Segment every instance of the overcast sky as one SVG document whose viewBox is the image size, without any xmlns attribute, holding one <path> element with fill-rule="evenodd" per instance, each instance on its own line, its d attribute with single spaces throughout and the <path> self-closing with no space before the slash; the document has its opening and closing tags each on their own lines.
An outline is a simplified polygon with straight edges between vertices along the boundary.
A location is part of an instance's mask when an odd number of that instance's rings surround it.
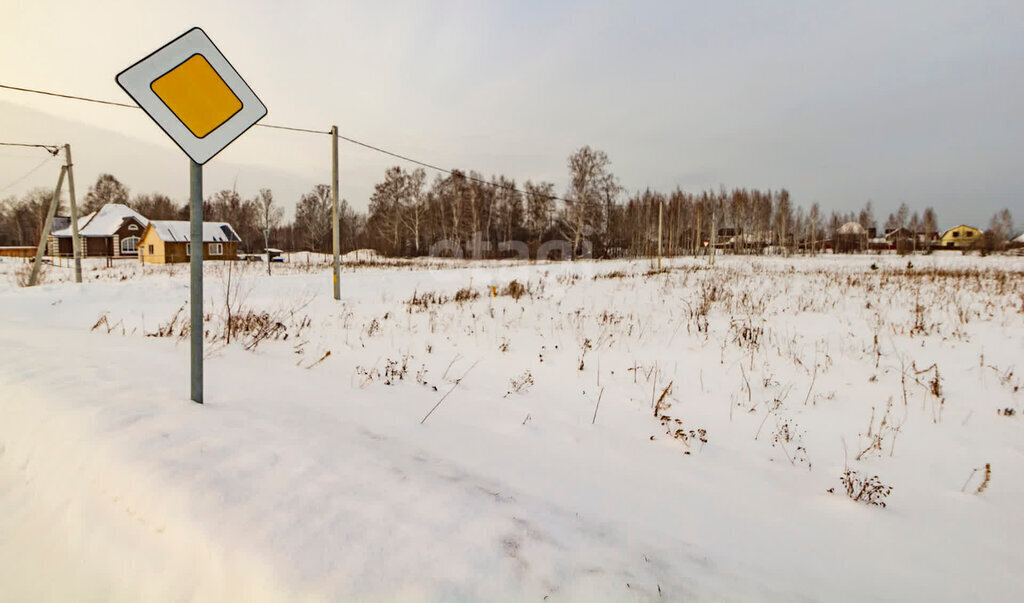
<svg viewBox="0 0 1024 603">
<path fill-rule="evenodd" d="M 1024 2 L 949 1 L 823 2 L 628 1 L 386 2 L 177 1 L 173 2 L 0 0 L 0 83 L 130 102 L 113 78 L 120 71 L 194 25 L 204 29 L 269 108 L 266 123 L 327 130 L 336 123 L 342 134 L 441 165 L 555 183 L 565 191 L 567 155 L 585 143 L 607 152 L 626 190 L 725 187 L 789 188 L 797 204 L 821 203 L 824 209 L 855 210 L 872 199 L 879 222 L 902 201 L 918 210 L 934 205 L 942 227 L 964 222 L 982 225 L 1002 206 L 1022 214 L 1024 118 Z M 162 191 L 183 202 L 188 191 L 187 159 L 144 113 L 0 90 L 0 141 L 72 142 L 81 196 L 100 172 L 112 172 L 136 193 Z M 245 196 L 267 186 L 287 208 L 314 184 L 330 181 L 330 138 L 253 129 L 206 165 L 207 193 L 235 185 Z M 342 196 L 363 209 L 374 184 L 395 160 L 342 142 Z M 45 158 L 41 152 L 0 147 L 0 199 L 41 184 L 52 188 L 58 169 L 50 164 L 13 186 L 9 185 Z"/>
</svg>

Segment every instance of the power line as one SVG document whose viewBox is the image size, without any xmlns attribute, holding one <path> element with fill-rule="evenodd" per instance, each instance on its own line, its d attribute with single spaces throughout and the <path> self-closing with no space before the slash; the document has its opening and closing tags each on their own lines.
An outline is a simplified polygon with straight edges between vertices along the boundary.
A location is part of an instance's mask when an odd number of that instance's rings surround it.
<svg viewBox="0 0 1024 603">
<path fill-rule="evenodd" d="M 65 94 L 35 89 L 11 86 L 0 83 L 0 88 L 5 89 L 48 96 L 94 103 L 124 108 L 137 109 L 142 108 L 137 105 L 92 98 L 75 95 Z M 256 123 L 255 125 L 263 127 L 297 131 L 321 134 L 330 134 L 324 131 Z"/>
<path fill-rule="evenodd" d="M 332 132 L 328 131 L 316 130 L 310 129 L 276 125 L 257 123 L 254 126 L 283 130 L 317 134 L 326 134 L 328 135 Z"/>
<path fill-rule="evenodd" d="M 506 190 L 527 194 L 527 192 L 512 185 L 497 183 L 478 178 L 459 170 L 449 169 L 425 162 L 371 145 L 354 139 L 339 135 L 338 138 L 356 145 L 364 147 L 386 155 L 450 175 L 454 175 L 458 172 L 459 177 L 485 185 Z M 560 197 L 548 195 L 540 195 L 541 197 L 552 200 L 557 200 L 571 203 L 571 201 Z"/>
<path fill-rule="evenodd" d="M 82 101 L 127 108 L 140 108 L 135 105 L 78 96 L 26 88 L 17 87 L 0 84 L 0 88 L 62 98 Z"/>
<path fill-rule="evenodd" d="M 461 177 L 477 183 L 523 194 L 530 194 L 516 186 L 496 183 L 472 176 L 461 171 L 442 167 L 381 148 L 377 146 L 338 134 L 338 138 L 350 143 L 426 168 L 450 175 L 455 175 L 457 171 Z M 0 88 L 23 92 L 43 95 L 132 109 L 141 109 L 136 105 L 72 95 L 0 84 Z M 331 135 L 330 131 L 319 130 L 260 123 L 255 126 L 260 127 L 306 133 Z M 572 200 L 552 195 L 539 195 L 545 199 L 572 203 Z M 23 145 L 28 146 L 46 146 L 40 145 Z"/>
<path fill-rule="evenodd" d="M 52 161 L 54 157 L 51 156 L 46 158 L 39 164 L 22 176 L 13 181 L 4 187 L 0 189 L 0 193 L 4 192 L 23 181 L 29 177 L 44 166 Z"/>
</svg>

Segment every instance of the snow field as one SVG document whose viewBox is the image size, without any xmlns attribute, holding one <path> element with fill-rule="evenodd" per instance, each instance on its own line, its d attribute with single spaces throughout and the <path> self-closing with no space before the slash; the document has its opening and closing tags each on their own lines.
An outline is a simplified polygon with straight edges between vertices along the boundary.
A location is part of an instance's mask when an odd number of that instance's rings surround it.
<svg viewBox="0 0 1024 603">
<path fill-rule="evenodd" d="M 188 300 L 187 267 L 88 266 L 86 286 L 67 284 L 59 267 L 42 287 L 21 290 L 0 275 L 0 485 L 0 582 L 7 593 L 63 596 L 40 585 L 66 575 L 67 592 L 117 599 L 336 598 L 645 600 L 650 599 L 1013 599 L 1024 595 L 1018 539 L 1024 535 L 1020 384 L 1015 368 L 1024 346 L 1024 262 L 1015 258 L 933 257 L 879 257 L 761 258 L 677 259 L 660 273 L 648 262 L 508 263 L 354 266 L 343 277 L 343 301 L 330 299 L 330 270 L 296 263 L 268 278 L 260 265 L 207 268 L 207 406 L 187 404 L 187 344 L 174 317 Z M 883 507 L 850 500 L 840 479 L 847 468 L 892 488 Z"/>
</svg>

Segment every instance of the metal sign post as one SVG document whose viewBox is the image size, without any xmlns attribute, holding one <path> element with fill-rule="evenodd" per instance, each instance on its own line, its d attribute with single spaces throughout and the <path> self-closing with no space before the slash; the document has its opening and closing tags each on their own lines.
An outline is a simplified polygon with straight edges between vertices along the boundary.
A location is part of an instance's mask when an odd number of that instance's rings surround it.
<svg viewBox="0 0 1024 603">
<path fill-rule="evenodd" d="M 203 319 L 203 217 L 202 166 L 267 114 L 267 109 L 207 35 L 200 28 L 193 28 L 118 74 L 115 80 L 190 158 L 190 273 L 191 277 L 190 316 L 191 400 L 203 404 L 203 341 L 205 329 Z"/>
<path fill-rule="evenodd" d="M 190 160 L 190 308 L 191 312 L 190 351 L 191 399 L 198 404 L 203 404 L 203 342 L 204 338 L 203 301 L 203 199 L 202 165 Z"/>
</svg>

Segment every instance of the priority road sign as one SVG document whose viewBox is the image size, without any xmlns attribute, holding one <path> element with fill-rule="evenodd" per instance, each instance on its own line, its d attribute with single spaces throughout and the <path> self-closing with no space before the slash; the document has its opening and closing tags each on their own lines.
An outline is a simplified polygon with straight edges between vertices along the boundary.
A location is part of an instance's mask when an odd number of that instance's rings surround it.
<svg viewBox="0 0 1024 603">
<path fill-rule="evenodd" d="M 268 113 L 265 106 L 205 33 L 198 27 L 188 31 L 117 75 L 115 80 L 196 164 L 203 165 Z"/>
<path fill-rule="evenodd" d="M 266 115 L 267 109 L 204 32 L 198 28 L 193 28 L 117 75 L 115 80 L 190 158 L 190 324 L 190 380 L 192 401 L 204 403 L 203 384 L 203 206 L 202 165 Z"/>
</svg>

